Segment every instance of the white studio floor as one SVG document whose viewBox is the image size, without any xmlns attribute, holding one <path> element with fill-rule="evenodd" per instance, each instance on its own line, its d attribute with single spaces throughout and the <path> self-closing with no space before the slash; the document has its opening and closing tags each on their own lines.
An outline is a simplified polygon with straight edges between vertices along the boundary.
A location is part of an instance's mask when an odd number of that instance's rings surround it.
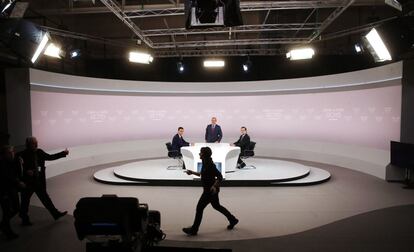
<svg viewBox="0 0 414 252">
<path fill-rule="evenodd" d="M 98 182 L 92 177 L 100 171 L 109 170 L 113 173 L 113 168 L 134 163 L 139 160 L 133 162 L 122 162 L 92 167 L 67 173 L 48 179 L 48 192 L 57 208 L 61 210 L 67 210 L 72 214 L 80 198 L 87 197 L 99 197 L 104 194 L 115 194 L 121 197 L 137 197 L 141 203 L 147 203 L 152 210 L 157 210 L 161 212 L 161 225 L 163 230 L 167 235 L 167 241 L 190 241 L 194 242 L 242 240 L 285 236 L 310 230 L 361 214 L 380 209 L 414 203 L 413 191 L 401 189 L 401 185 L 387 182 L 375 177 L 345 168 L 317 163 L 294 160 L 288 161 L 310 167 L 312 172 L 304 179 L 311 177 L 314 168 L 329 172 L 333 176 L 327 182 L 309 186 L 277 186 L 255 187 L 222 187 L 220 194 L 220 203 L 241 220 L 233 231 L 228 231 L 226 218 L 209 206 L 205 210 L 205 214 L 197 237 L 188 237 L 181 231 L 182 227 L 190 226 L 194 218 L 195 208 L 202 191 L 202 187 L 162 186 L 139 186 L 124 184 L 106 184 Z M 44 225 L 53 226 L 65 221 L 54 222 L 51 217 L 47 214 Z M 35 195 L 30 203 L 34 206 L 44 207 Z M 159 158 L 152 161 L 165 161 L 167 166 L 172 160 Z M 42 225 L 34 215 L 32 220 L 36 225 Z M 249 164 L 257 161 L 256 165 L 260 164 L 260 159 L 251 159 Z M 247 173 L 255 170 L 246 170 Z M 73 222 L 67 224 L 72 226 Z"/>
<path fill-rule="evenodd" d="M 225 174 L 224 186 L 266 186 L 289 185 L 307 185 L 321 183 L 330 179 L 330 173 L 322 169 L 301 164 L 295 162 L 273 159 L 253 158 L 248 160 L 248 166 L 242 169 L 236 169 L 236 171 Z M 163 159 L 144 160 L 132 162 L 118 166 L 116 166 L 101 170 L 94 174 L 94 179 L 100 182 L 112 184 L 132 184 L 143 185 L 194 186 L 198 186 L 196 177 L 187 175 L 184 170 L 177 167 L 175 170 L 167 169 L 168 166 L 176 164 L 176 160 L 161 158 Z"/>
</svg>

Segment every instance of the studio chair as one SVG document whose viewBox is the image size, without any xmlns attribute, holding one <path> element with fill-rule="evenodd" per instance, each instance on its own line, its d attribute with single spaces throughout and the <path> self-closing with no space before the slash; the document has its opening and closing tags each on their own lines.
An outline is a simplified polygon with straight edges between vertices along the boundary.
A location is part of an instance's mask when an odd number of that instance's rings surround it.
<svg viewBox="0 0 414 252">
<path fill-rule="evenodd" d="M 183 163 L 182 156 L 180 152 L 176 150 L 173 150 L 171 142 L 167 142 L 166 145 L 168 152 L 168 157 L 174 159 L 178 161 L 178 164 L 176 165 L 171 165 L 167 167 L 167 170 L 174 170 L 183 169 Z"/>
<path fill-rule="evenodd" d="M 249 147 L 243 151 L 242 156 L 240 157 L 243 161 L 248 158 L 253 157 L 255 155 L 254 150 L 256 143 L 257 142 L 250 141 Z M 242 168 L 243 169 L 255 169 L 257 168 L 253 165 L 247 165 Z"/>
</svg>

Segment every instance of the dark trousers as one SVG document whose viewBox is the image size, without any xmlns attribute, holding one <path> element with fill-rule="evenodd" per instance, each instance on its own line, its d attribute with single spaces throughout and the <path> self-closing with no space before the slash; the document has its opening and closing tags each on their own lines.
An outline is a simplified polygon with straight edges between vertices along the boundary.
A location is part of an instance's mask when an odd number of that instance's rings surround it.
<svg viewBox="0 0 414 252">
<path fill-rule="evenodd" d="M 55 217 L 59 212 L 55 207 L 47 192 L 46 191 L 46 186 L 45 186 L 39 185 L 41 186 L 29 187 L 22 191 L 21 196 L 21 205 L 20 216 L 24 222 L 29 220 L 28 212 L 31 197 L 35 192 L 38 197 L 47 210 L 48 210 L 53 217 Z"/>
<path fill-rule="evenodd" d="M 238 162 L 237 160 L 238 165 L 240 165 L 244 163 L 242 159 L 241 158 L 244 153 L 245 149 L 241 149 L 238 159 Z"/>
<path fill-rule="evenodd" d="M 213 208 L 221 213 L 226 216 L 230 223 L 230 221 L 235 219 L 235 217 L 224 207 L 219 203 L 219 198 L 218 193 L 211 194 L 213 193 L 209 192 L 203 192 L 203 193 L 200 198 L 197 205 L 195 218 L 192 227 L 193 230 L 198 231 L 200 225 L 202 220 L 203 212 L 206 206 L 211 203 L 211 204 Z"/>
<path fill-rule="evenodd" d="M 239 155 L 237 163 L 240 165 L 243 163 L 244 163 L 241 158 L 241 155 Z"/>
<path fill-rule="evenodd" d="M 7 235 L 11 233 L 12 233 L 12 231 L 10 225 L 10 220 L 18 213 L 19 209 L 19 201 L 18 194 L 19 193 L 17 191 L 2 193 L 0 196 L 0 203 L 2 210 L 2 220 L 0 225 L 3 232 Z"/>
</svg>

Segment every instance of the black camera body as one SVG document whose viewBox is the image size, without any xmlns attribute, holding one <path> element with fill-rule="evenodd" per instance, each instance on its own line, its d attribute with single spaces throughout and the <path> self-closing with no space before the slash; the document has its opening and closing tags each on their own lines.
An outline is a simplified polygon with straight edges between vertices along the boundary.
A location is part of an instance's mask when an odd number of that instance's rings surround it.
<svg viewBox="0 0 414 252">
<path fill-rule="evenodd" d="M 74 212 L 75 222 L 74 224 L 79 240 L 88 239 L 91 244 L 86 248 L 98 248 L 101 246 L 106 247 L 111 246 L 119 248 L 120 246 L 137 251 L 138 248 L 155 243 L 165 238 L 160 228 L 161 222 L 161 217 L 159 211 L 148 210 L 148 204 L 140 204 L 138 198 L 128 197 L 118 197 L 115 195 L 104 195 L 101 197 L 88 197 L 80 199 L 77 204 Z"/>
</svg>

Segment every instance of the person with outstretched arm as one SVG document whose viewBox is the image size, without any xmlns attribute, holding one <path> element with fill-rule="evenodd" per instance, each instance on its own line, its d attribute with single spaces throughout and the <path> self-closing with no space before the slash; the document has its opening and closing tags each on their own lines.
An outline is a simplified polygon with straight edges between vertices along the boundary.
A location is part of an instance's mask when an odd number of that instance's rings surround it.
<svg viewBox="0 0 414 252">
<path fill-rule="evenodd" d="M 26 187 L 21 194 L 21 201 L 20 218 L 21 216 L 23 226 L 31 226 L 32 224 L 29 218 L 28 213 L 31 196 L 35 193 L 43 204 L 53 217 L 56 220 L 67 214 L 67 211 L 62 212 L 57 209 L 56 208 L 46 190 L 46 178 L 45 174 L 46 170 L 45 161 L 56 160 L 67 156 L 70 152 L 66 149 L 56 154 L 49 154 L 38 147 L 38 140 L 34 137 L 28 137 L 26 140 L 26 149 L 16 155 L 23 161 L 22 181 L 25 183 Z"/>
</svg>

